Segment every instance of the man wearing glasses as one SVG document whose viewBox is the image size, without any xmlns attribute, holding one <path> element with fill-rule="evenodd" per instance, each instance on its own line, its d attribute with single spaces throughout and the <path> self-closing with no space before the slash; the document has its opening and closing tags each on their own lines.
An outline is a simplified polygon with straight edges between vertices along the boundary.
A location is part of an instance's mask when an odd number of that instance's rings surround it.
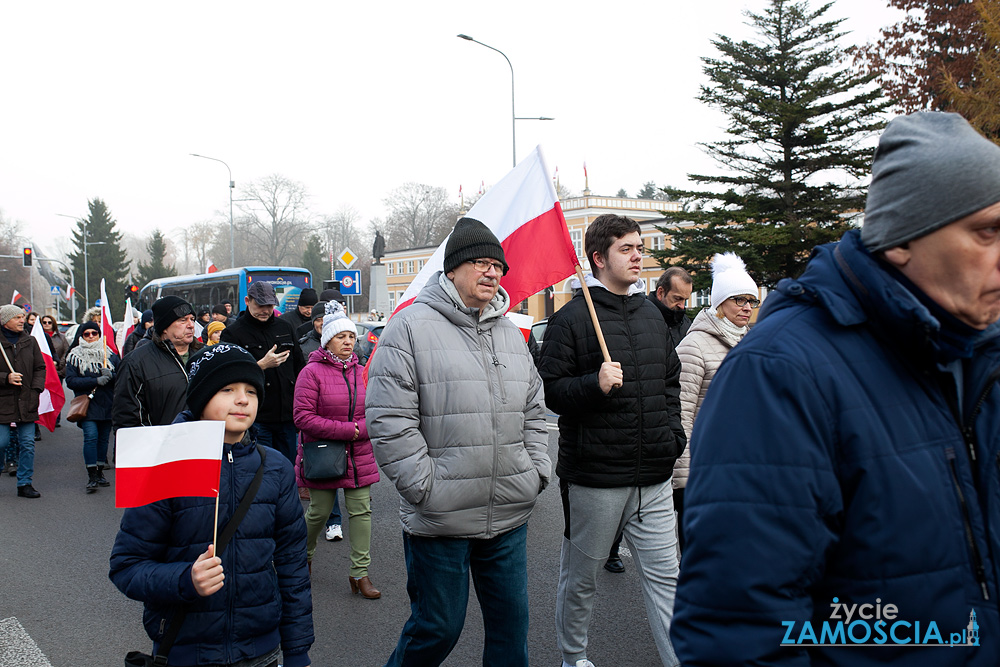
<svg viewBox="0 0 1000 667">
<path fill-rule="evenodd" d="M 456 644 L 464 624 L 471 570 L 482 609 L 486 633 L 483 664 L 528 667 L 527 521 L 538 495 L 548 482 L 550 469 L 542 384 L 520 330 L 503 315 L 511 304 L 499 281 L 508 269 L 502 246 L 492 232 L 478 220 L 462 218 L 446 242 L 442 271 L 434 274 L 412 304 L 390 318 L 372 357 L 366 399 L 367 425 L 381 469 L 398 490 L 411 613 L 387 666 L 440 666 Z"/>
<path fill-rule="evenodd" d="M 616 537 L 622 531 L 635 559 L 643 590 L 649 622 L 663 665 L 678 665 L 669 638 L 678 568 L 671 480 L 673 465 L 687 443 L 680 419 L 679 386 L 680 363 L 674 350 L 666 345 L 667 331 L 663 316 L 647 299 L 641 274 L 643 250 L 639 224 L 628 218 L 609 214 L 597 217 L 586 231 L 585 246 L 594 273 L 586 278 L 612 361 L 604 360 L 583 294 L 578 294 L 548 320 L 538 369 L 544 381 L 547 406 L 559 415 L 559 474 L 565 524 L 556 607 L 556 631 L 565 667 L 594 667 L 587 657 L 588 634 L 599 572 Z"/>
<path fill-rule="evenodd" d="M 684 665 L 1000 665 L 1000 386 L 1000 183 L 1000 148 L 983 137 L 956 113 L 920 112 L 890 121 L 874 155 L 863 228 L 850 230 L 838 242 L 817 247 L 801 277 L 782 280 L 768 296 L 753 331 L 729 354 L 714 379 L 695 423 L 684 523 L 687 539 L 672 637 Z"/>
</svg>

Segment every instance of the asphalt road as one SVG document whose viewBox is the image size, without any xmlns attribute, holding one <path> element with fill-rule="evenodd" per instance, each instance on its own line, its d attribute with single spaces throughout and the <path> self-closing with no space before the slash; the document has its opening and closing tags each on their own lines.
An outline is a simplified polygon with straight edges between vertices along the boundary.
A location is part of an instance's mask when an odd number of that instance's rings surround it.
<svg viewBox="0 0 1000 667">
<path fill-rule="evenodd" d="M 151 644 L 141 627 L 141 605 L 118 592 L 108 578 L 108 559 L 122 511 L 114 508 L 113 487 L 88 496 L 83 490 L 87 477 L 82 457 L 82 430 L 66 421 L 53 435 L 43 429 L 43 441 L 36 443 L 35 486 L 43 495 L 35 501 L 16 497 L 15 478 L 4 475 L 0 479 L 0 667 L 103 667 L 120 664 L 128 650 L 150 650 Z M 314 665 L 383 666 L 409 613 L 397 493 L 385 480 L 373 486 L 372 580 L 382 593 L 382 599 L 373 602 L 350 594 L 348 541 L 320 544 L 313 565 L 313 595 L 316 641 L 310 654 Z M 587 655 L 598 667 L 621 666 L 652 667 L 660 664 L 646 619 L 645 609 L 633 562 L 623 550 L 627 573 L 615 575 L 602 571 Z M 558 667 L 561 662 L 554 635 L 554 607 L 562 524 L 557 480 L 541 496 L 529 523 L 529 590 L 531 610 L 529 646 L 532 665 Z M 476 665 L 482 662 L 483 625 L 473 590 L 463 635 L 445 665 Z M 554 462 L 557 456 L 556 420 L 551 419 L 549 448 Z M 105 473 L 114 485 L 114 470 Z"/>
</svg>

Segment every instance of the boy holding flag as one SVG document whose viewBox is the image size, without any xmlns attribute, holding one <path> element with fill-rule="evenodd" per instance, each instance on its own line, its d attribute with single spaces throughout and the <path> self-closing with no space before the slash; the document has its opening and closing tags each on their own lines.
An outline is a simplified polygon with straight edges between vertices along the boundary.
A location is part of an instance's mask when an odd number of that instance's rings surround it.
<svg viewBox="0 0 1000 667">
<path fill-rule="evenodd" d="M 111 557 L 110 578 L 123 594 L 145 603 L 144 624 L 157 652 L 179 610 L 187 612 L 169 652 L 169 664 L 181 667 L 200 665 L 303 667 L 310 664 L 308 651 L 313 641 L 310 585 L 306 563 L 306 530 L 291 463 L 274 449 L 257 445 L 254 424 L 265 378 L 250 353 L 236 345 L 221 343 L 201 352 L 190 361 L 186 411 L 169 427 L 143 427 L 132 456 L 127 447 L 129 429 L 119 430 L 118 505 L 132 507 L 125 511 Z M 220 477 L 200 476 L 197 471 L 219 465 L 219 457 L 182 459 L 170 452 L 187 446 L 166 434 L 155 453 L 158 430 L 188 427 L 199 420 L 225 422 Z M 254 479 L 260 469 L 263 475 L 248 511 L 231 538 L 240 543 L 216 556 L 213 534 L 217 526 L 226 526 L 244 497 L 253 493 Z M 218 488 L 194 488 L 189 480 L 201 478 Z M 205 441 L 203 450 L 218 446 L 216 442 Z M 193 473 L 184 475 L 170 474 L 179 469 Z M 184 489 L 171 488 L 171 484 L 184 484 Z"/>
</svg>

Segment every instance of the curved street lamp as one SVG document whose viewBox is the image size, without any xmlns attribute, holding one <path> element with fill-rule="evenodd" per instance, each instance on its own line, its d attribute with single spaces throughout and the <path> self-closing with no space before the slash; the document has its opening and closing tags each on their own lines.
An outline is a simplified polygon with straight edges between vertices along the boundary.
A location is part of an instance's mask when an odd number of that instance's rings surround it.
<svg viewBox="0 0 1000 667">
<path fill-rule="evenodd" d="M 235 184 L 232 178 L 231 170 L 228 164 L 224 161 L 217 158 L 191 153 L 189 155 L 222 163 L 225 165 L 229 173 L 229 187 L 230 209 L 230 223 L 231 231 L 230 235 L 231 257 L 230 267 L 235 268 L 234 235 L 233 208 L 233 197 L 232 195 Z"/>
</svg>

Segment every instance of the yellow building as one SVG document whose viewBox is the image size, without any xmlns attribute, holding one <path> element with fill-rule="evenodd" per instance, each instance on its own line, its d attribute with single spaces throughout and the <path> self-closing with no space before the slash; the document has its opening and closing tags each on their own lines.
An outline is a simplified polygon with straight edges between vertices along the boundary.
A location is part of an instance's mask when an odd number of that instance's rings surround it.
<svg viewBox="0 0 1000 667">
<path fill-rule="evenodd" d="M 591 270 L 584 253 L 584 237 L 590 222 L 600 216 L 608 213 L 627 216 L 637 221 L 641 227 L 641 235 L 647 250 L 663 249 L 668 242 L 663 233 L 656 228 L 656 224 L 663 224 L 662 211 L 680 211 L 680 203 L 641 199 L 585 195 L 566 199 L 561 202 L 571 239 L 584 272 Z M 405 290 L 433 253 L 437 246 L 387 252 L 382 260 L 387 266 L 387 285 L 389 293 L 390 309 L 394 309 Z M 568 278 L 549 290 L 533 295 L 520 304 L 515 305 L 514 310 L 528 314 L 536 321 L 547 317 L 569 301 L 572 296 Z M 647 292 L 655 290 L 655 284 L 663 270 L 648 252 L 643 261 L 643 274 Z M 688 308 L 708 303 L 688 303 Z M 697 297 L 693 296 L 691 300 L 697 302 Z"/>
</svg>

